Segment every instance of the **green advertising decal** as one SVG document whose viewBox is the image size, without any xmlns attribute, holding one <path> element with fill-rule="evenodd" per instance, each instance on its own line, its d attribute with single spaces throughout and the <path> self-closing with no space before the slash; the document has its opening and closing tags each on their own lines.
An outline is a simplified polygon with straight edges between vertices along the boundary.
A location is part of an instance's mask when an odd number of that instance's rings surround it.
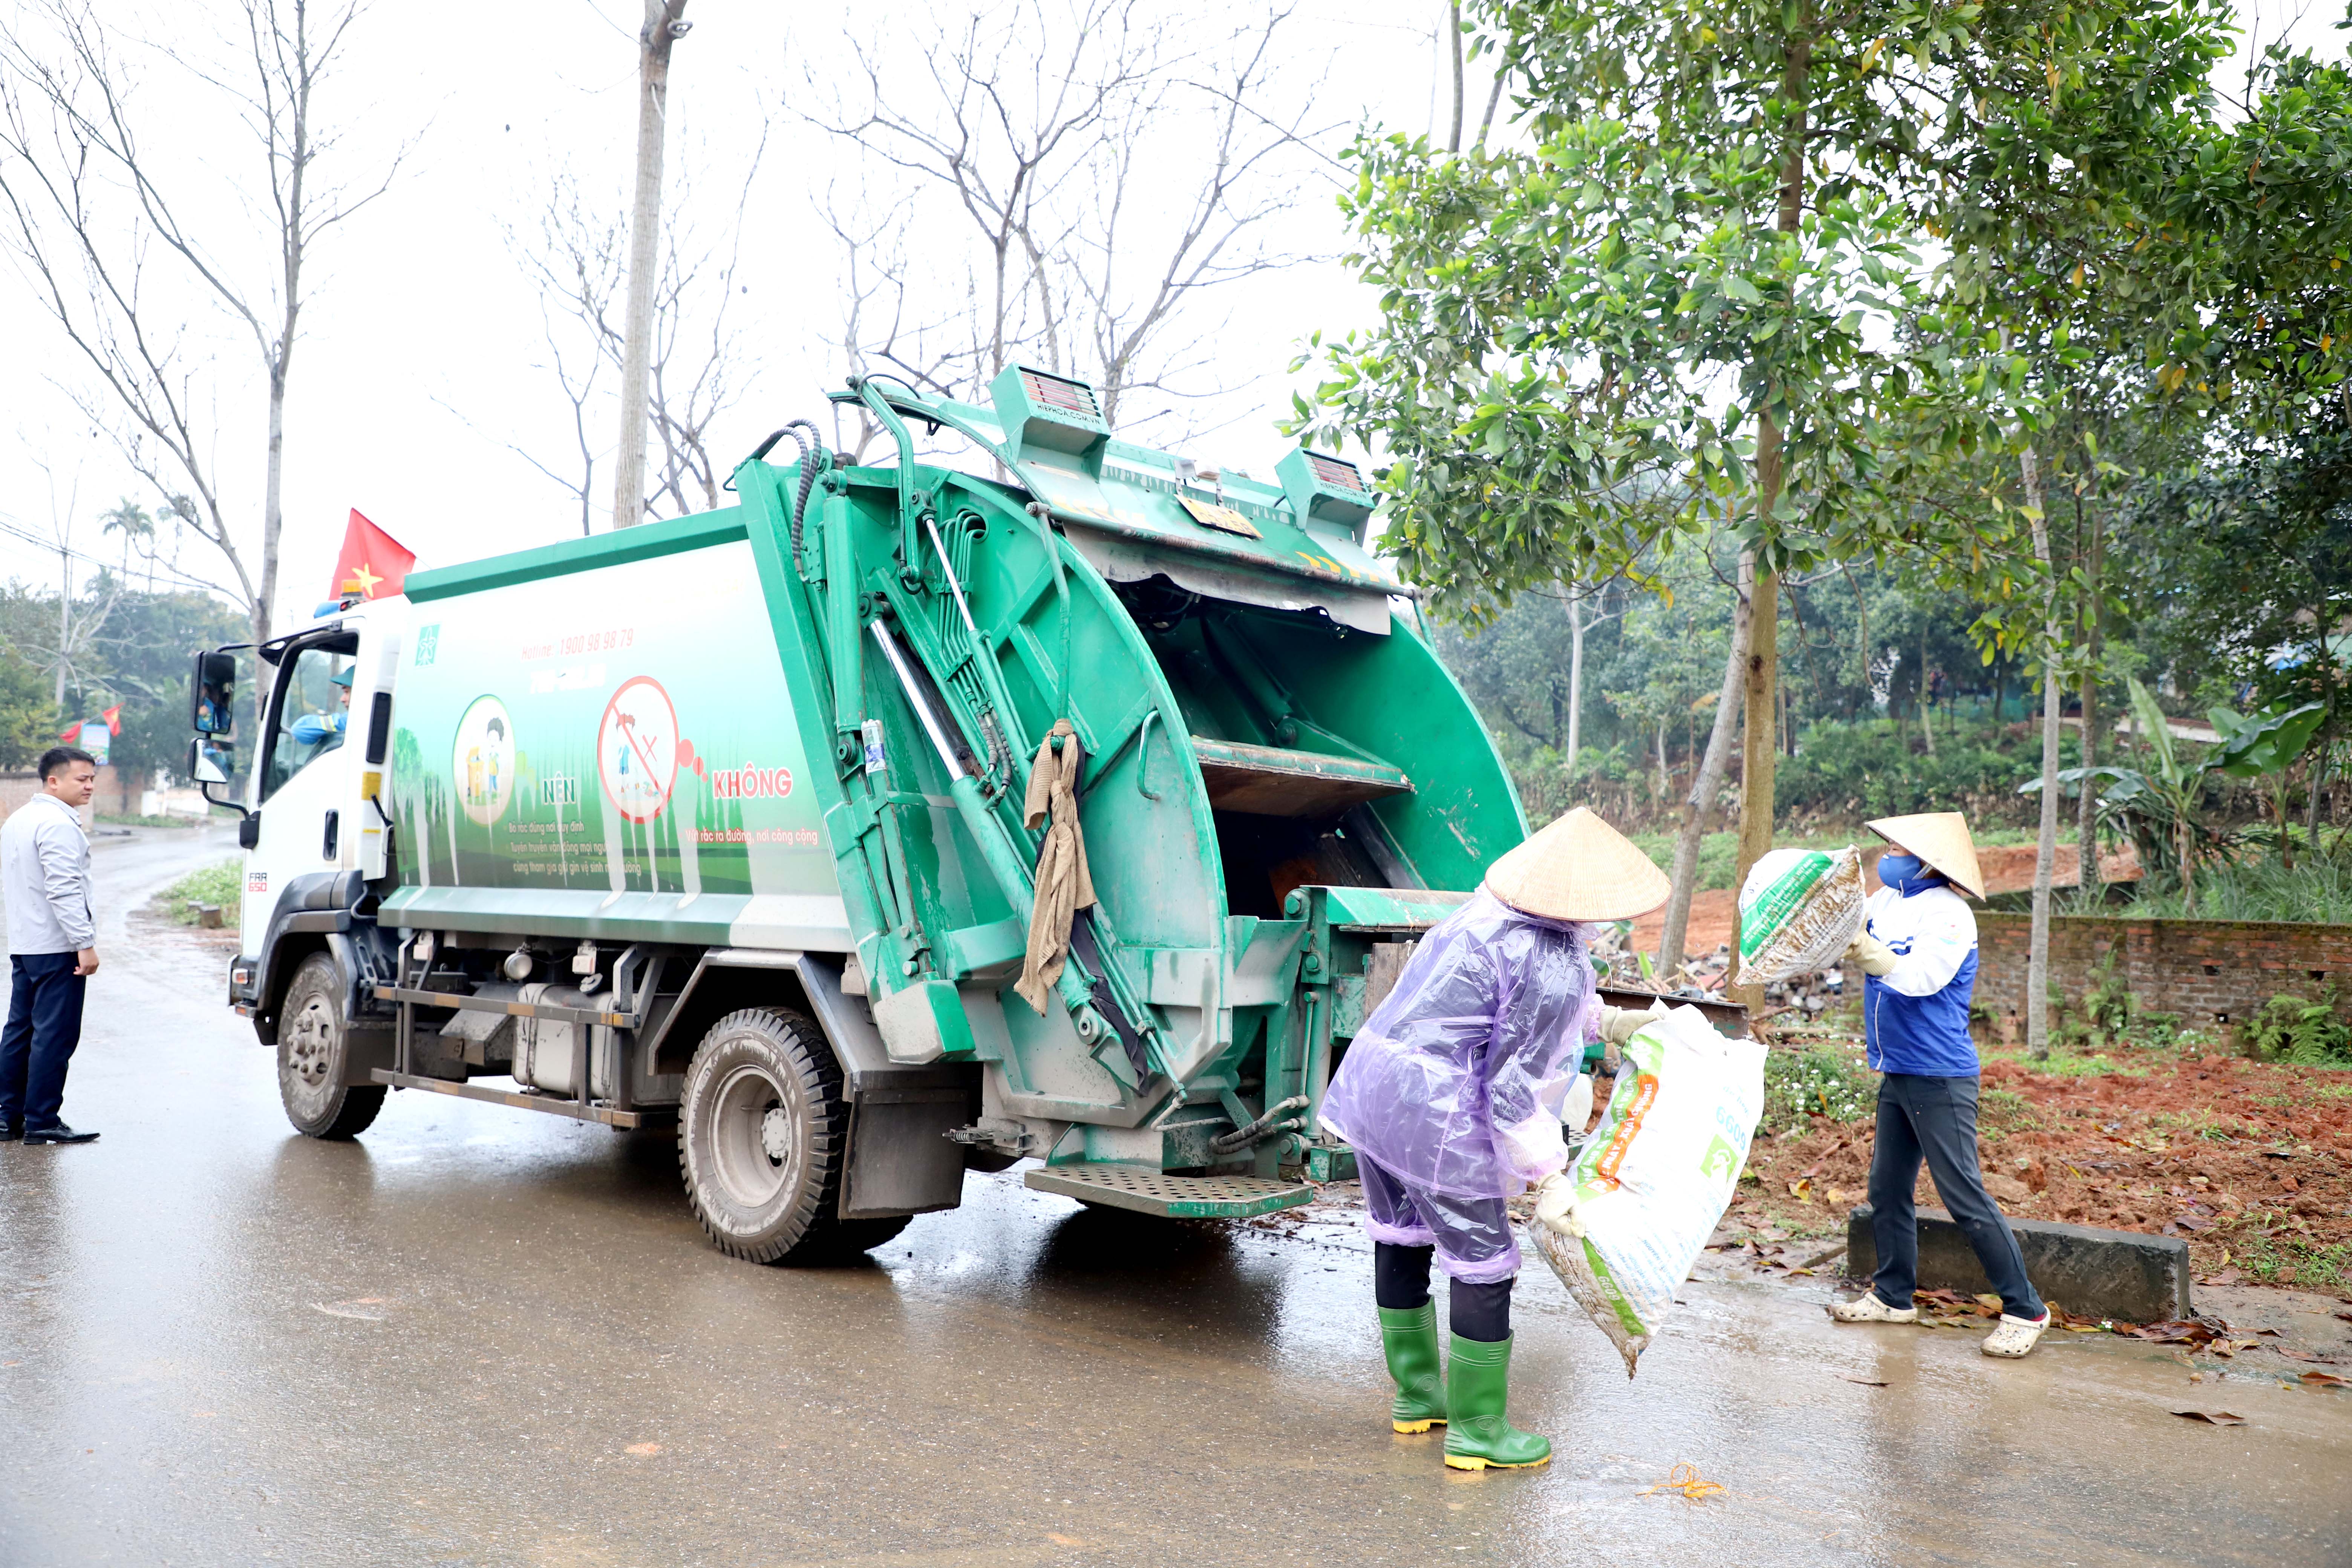
<svg viewBox="0 0 2352 1568">
<path fill-rule="evenodd" d="M 738 542 L 435 602 L 397 683 L 394 773 L 400 881 L 413 887 L 476 887 L 683 893 L 833 893 L 835 886 L 749 544 Z"/>
</svg>

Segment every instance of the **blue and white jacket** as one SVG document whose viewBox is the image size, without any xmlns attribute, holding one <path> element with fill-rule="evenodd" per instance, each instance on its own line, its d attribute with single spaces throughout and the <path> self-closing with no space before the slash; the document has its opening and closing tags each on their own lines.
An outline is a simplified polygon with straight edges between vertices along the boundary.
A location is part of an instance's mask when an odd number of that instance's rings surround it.
<svg viewBox="0 0 2352 1568">
<path fill-rule="evenodd" d="M 1897 954 L 1896 967 L 1885 976 L 1864 976 L 1865 1051 L 1874 1071 L 1930 1077 L 1969 1077 L 1979 1073 L 1979 1064 L 1969 1026 L 1969 1007 L 1979 961 L 1977 931 L 1972 912 L 1962 896 L 1932 872 L 1873 893 L 1865 907 L 1865 930 Z"/>
</svg>

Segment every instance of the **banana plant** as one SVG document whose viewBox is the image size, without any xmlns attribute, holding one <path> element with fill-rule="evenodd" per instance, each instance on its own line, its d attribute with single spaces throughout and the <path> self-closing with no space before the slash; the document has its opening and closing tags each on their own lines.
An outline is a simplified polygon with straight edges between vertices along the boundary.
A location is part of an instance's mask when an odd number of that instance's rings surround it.
<svg viewBox="0 0 2352 1568">
<path fill-rule="evenodd" d="M 2276 778 L 2273 795 L 2284 851 L 2284 770 L 2305 751 L 2325 715 L 2325 705 L 2314 702 L 2288 709 L 2277 705 L 2246 717 L 2224 708 L 2210 711 L 2220 742 L 2210 754 L 2193 761 L 2186 757 L 2153 693 L 2135 679 L 2128 681 L 2134 729 L 2148 746 L 2148 767 L 2112 765 L 2063 770 L 2056 776 L 2063 786 L 2088 787 L 2086 781 L 2098 781 L 2100 818 L 2126 823 L 2147 851 L 2151 867 L 2168 857 L 2179 868 L 2186 912 L 2194 915 L 2197 841 L 2202 830 L 2196 815 L 2209 772 L 2240 777 Z M 2035 794 L 2042 783 L 2038 778 L 2021 784 L 2020 793 Z M 2170 855 L 2163 858 L 2153 851 L 2168 840 Z"/>
<path fill-rule="evenodd" d="M 2266 779 L 2278 828 L 2282 868 L 2293 870 L 2293 850 L 2285 814 L 2285 769 L 2305 751 L 2326 717 L 2326 704 L 2315 701 L 2290 708 L 2278 703 L 2250 715 L 2241 715 L 2230 709 L 2218 707 L 2208 710 L 2221 743 L 2205 765 L 2232 777 Z"/>
</svg>

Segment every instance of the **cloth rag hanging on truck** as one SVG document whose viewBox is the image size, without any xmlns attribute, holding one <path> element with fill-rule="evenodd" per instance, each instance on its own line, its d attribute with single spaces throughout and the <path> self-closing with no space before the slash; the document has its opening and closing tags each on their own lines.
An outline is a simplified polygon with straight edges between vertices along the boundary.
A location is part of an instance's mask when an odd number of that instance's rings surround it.
<svg viewBox="0 0 2352 1568">
<path fill-rule="evenodd" d="M 1047 1014 L 1046 1000 L 1065 964 L 1075 912 L 1096 904 L 1079 821 L 1076 792 L 1086 753 L 1067 720 L 1057 721 L 1035 756 L 1024 797 L 1024 825 L 1033 831 L 1051 819 L 1036 864 L 1034 901 L 1023 972 L 1014 990 L 1041 1016 Z"/>
</svg>

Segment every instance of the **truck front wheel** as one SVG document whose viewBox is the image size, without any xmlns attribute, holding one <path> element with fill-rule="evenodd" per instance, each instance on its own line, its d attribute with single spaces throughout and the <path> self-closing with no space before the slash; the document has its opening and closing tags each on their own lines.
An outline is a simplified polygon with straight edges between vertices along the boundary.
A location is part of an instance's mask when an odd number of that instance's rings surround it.
<svg viewBox="0 0 2352 1568">
<path fill-rule="evenodd" d="M 319 952 L 304 959 L 290 982 L 279 1011 L 278 1064 L 282 1105 L 292 1126 L 307 1136 L 327 1140 L 350 1140 L 371 1125 L 382 1108 L 386 1091 L 383 1085 L 347 1086 L 350 1027 L 342 1013 L 343 989 L 331 957 Z"/>
<path fill-rule="evenodd" d="M 837 1215 L 848 1119 L 839 1067 L 814 1021 L 793 1012 L 761 1008 L 738 1011 L 720 1019 L 704 1037 L 688 1070 L 680 1109 L 680 1164 L 689 1203 L 714 1244 L 732 1256 L 763 1263 L 830 1262 L 879 1244 L 905 1224 L 902 1220 L 842 1222 Z"/>
</svg>

